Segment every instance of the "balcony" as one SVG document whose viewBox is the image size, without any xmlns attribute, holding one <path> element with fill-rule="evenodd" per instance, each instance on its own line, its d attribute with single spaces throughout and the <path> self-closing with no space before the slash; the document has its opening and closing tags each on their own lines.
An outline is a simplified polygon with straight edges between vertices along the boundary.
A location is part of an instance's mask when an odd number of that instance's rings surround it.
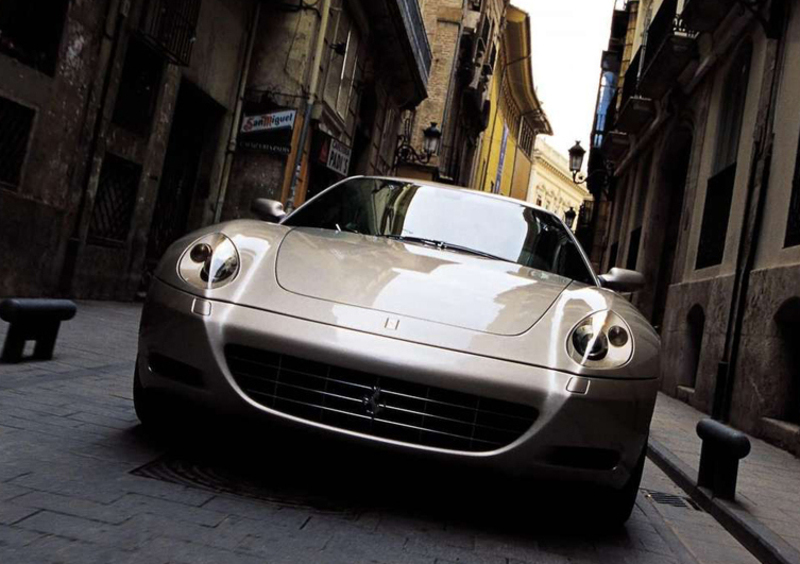
<svg viewBox="0 0 800 564">
<path fill-rule="evenodd" d="M 677 14 L 677 0 L 665 0 L 662 4 L 648 28 L 642 70 L 638 86 L 640 94 L 653 100 L 660 99 L 667 91 L 671 89 L 680 75 L 692 59 L 696 57 L 696 38 L 698 33 L 686 26 L 681 15 Z"/>
<path fill-rule="evenodd" d="M 394 70 L 399 76 L 397 98 L 407 98 L 411 107 L 428 96 L 428 82 L 432 59 L 432 54 L 418 0 L 371 0 L 362 4 L 372 26 L 372 35 L 381 39 L 375 43 L 386 63 L 385 68 Z"/>
<path fill-rule="evenodd" d="M 651 98 L 640 95 L 639 90 L 639 74 L 642 52 L 641 48 L 632 60 L 625 74 L 622 90 L 621 104 L 616 124 L 616 129 L 623 132 L 635 134 L 640 132 L 655 116 L 655 105 Z"/>
<path fill-rule="evenodd" d="M 603 153 L 608 160 L 617 161 L 627 152 L 630 142 L 628 135 L 629 134 L 616 130 L 606 133 L 603 139 L 602 149 Z"/>
<path fill-rule="evenodd" d="M 684 22 L 687 27 L 698 32 L 710 32 L 715 30 L 736 3 L 735 0 L 685 0 L 683 10 L 681 14 Z"/>
</svg>

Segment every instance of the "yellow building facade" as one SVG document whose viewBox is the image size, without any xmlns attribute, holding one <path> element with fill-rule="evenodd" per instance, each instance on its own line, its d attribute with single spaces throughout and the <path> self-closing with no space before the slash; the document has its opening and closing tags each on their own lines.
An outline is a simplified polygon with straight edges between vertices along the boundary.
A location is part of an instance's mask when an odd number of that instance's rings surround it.
<svg viewBox="0 0 800 564">
<path fill-rule="evenodd" d="M 551 135 L 552 130 L 534 89 L 530 59 L 531 53 L 530 19 L 527 13 L 514 6 L 508 6 L 505 28 L 491 86 L 491 109 L 488 129 L 484 132 L 481 142 L 479 163 L 472 188 L 526 200 L 532 171 L 536 136 L 540 134 Z"/>
</svg>

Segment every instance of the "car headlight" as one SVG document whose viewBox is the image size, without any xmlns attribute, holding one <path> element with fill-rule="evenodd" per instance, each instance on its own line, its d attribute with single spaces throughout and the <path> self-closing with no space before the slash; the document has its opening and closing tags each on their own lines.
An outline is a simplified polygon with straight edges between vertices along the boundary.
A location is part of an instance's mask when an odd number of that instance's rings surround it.
<svg viewBox="0 0 800 564">
<path fill-rule="evenodd" d="M 611 310 L 604 310 L 590 315 L 579 322 L 570 333 L 567 343 L 567 347 L 570 357 L 576 362 L 586 367 L 601 369 L 609 369 L 616 368 L 630 361 L 633 349 L 633 339 L 629 327 L 622 318 Z"/>
<path fill-rule="evenodd" d="M 225 285 L 234 279 L 239 270 L 240 263 L 238 251 L 232 240 L 221 233 L 215 233 L 204 236 L 192 243 L 184 252 L 179 261 L 178 268 L 179 274 L 184 281 L 200 289 L 213 289 Z"/>
</svg>

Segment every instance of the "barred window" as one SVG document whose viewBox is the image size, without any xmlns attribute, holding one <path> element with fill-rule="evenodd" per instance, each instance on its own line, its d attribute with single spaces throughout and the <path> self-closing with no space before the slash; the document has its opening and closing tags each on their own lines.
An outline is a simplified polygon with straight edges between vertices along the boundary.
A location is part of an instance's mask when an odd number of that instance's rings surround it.
<svg viewBox="0 0 800 564">
<path fill-rule="evenodd" d="M 196 28 L 200 10 L 200 0 L 149 0 L 144 13 L 141 28 L 142 38 L 159 51 L 175 65 L 188 66 L 190 62 L 193 46 L 196 39 Z"/>
<path fill-rule="evenodd" d="M 33 109 L 26 107 L 8 99 L 0 97 L 0 186 L 10 189 L 16 189 L 20 183 L 22 169 L 25 159 L 30 135 L 35 114 Z"/>
<path fill-rule="evenodd" d="M 1 0 L 0 5 L 0 52 L 15 58 L 25 64 L 51 76 L 55 73 L 57 58 L 67 11 L 68 0 Z"/>
<path fill-rule="evenodd" d="M 127 239 L 136 204 L 138 188 L 142 170 L 140 165 L 107 152 L 103 162 L 89 230 L 89 241 L 96 244 L 116 246 L 124 244 Z"/>
</svg>

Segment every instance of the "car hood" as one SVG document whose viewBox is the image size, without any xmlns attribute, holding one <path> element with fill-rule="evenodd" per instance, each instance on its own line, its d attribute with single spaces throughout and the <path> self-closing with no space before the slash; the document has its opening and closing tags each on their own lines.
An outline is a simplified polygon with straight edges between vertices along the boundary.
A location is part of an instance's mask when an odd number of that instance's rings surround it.
<svg viewBox="0 0 800 564">
<path fill-rule="evenodd" d="M 355 306 L 496 335 L 519 335 L 535 324 L 571 282 L 567 278 L 511 263 L 394 240 L 351 233 L 309 228 L 296 228 L 287 234 L 280 246 L 275 265 L 277 282 L 284 290 L 303 296 L 349 306 Z"/>
</svg>

